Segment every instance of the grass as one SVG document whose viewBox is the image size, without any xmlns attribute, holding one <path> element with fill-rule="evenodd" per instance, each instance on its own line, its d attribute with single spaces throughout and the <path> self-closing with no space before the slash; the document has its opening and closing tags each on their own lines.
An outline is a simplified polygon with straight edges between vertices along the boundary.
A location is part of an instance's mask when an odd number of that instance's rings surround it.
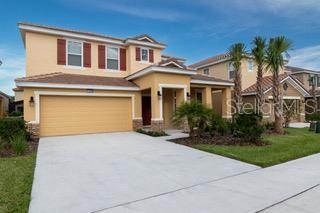
<svg viewBox="0 0 320 213">
<path fill-rule="evenodd" d="M 18 157 L 0 158 L 0 212 L 6 212 L 11 213 L 16 212 L 21 213 L 28 212 L 28 205 L 29 207 L 31 189 L 35 164 L 36 154 L 31 155 Z"/>
<path fill-rule="evenodd" d="M 269 135 L 264 137 L 264 140 L 271 142 L 271 145 L 259 147 L 253 146 L 233 146 L 211 145 L 203 144 L 195 145 L 194 147 L 201 150 L 212 153 L 224 156 L 249 163 L 257 165 L 263 167 L 267 167 L 282 163 L 310 155 L 320 152 L 320 135 L 313 132 L 309 132 L 307 128 L 300 129 L 288 128 L 286 130 L 287 134 L 279 136 L 277 135 Z"/>
</svg>

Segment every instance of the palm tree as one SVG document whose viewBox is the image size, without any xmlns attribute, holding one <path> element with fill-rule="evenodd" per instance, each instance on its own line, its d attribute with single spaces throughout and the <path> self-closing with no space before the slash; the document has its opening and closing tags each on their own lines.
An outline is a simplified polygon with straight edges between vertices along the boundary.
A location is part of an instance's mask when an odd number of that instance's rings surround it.
<svg viewBox="0 0 320 213">
<path fill-rule="evenodd" d="M 256 89 L 256 95 L 258 112 L 260 113 L 262 112 L 262 108 L 264 101 L 263 87 L 262 86 L 263 76 L 264 68 L 266 60 L 266 39 L 263 38 L 259 36 L 258 36 L 254 38 L 253 42 L 252 42 L 254 46 L 251 51 L 255 61 L 257 65 L 257 70 Z"/>
<path fill-rule="evenodd" d="M 245 46 L 243 43 L 237 43 L 235 44 L 234 44 L 230 47 L 228 52 L 230 56 L 230 62 L 231 62 L 233 66 L 235 71 L 234 84 L 235 84 L 234 89 L 234 96 L 236 111 L 236 113 L 239 113 L 241 111 L 242 103 L 242 96 L 241 94 L 242 90 L 241 67 L 241 62 L 244 57 L 246 53 Z"/>
<path fill-rule="evenodd" d="M 190 137 L 199 136 L 199 135 L 206 126 L 206 122 L 208 117 L 210 116 L 211 110 L 202 104 L 196 101 L 193 101 L 189 102 L 185 102 L 180 105 L 176 110 L 174 113 L 173 120 L 174 124 L 180 124 L 186 121 L 188 122 L 189 130 L 189 135 Z M 196 133 L 196 128 L 198 131 L 198 133 Z"/>
<path fill-rule="evenodd" d="M 266 61 L 268 70 L 272 71 L 273 78 L 272 91 L 274 104 L 273 109 L 274 107 L 275 127 L 275 132 L 279 134 L 283 134 L 283 109 L 282 111 L 283 106 L 282 95 L 280 91 L 280 80 L 279 76 L 280 68 L 284 68 L 284 54 L 288 56 L 288 51 L 292 46 L 292 42 L 283 36 L 278 36 L 280 37 L 270 38 L 268 46 L 266 52 Z"/>
</svg>

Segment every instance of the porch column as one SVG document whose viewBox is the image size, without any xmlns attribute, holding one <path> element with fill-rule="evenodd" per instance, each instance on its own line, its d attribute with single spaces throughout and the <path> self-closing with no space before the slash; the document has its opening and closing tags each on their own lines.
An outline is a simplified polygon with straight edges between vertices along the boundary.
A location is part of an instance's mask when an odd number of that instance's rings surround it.
<svg viewBox="0 0 320 213">
<path fill-rule="evenodd" d="M 232 118 L 232 110 L 231 112 L 232 108 L 231 95 L 231 88 L 226 88 L 222 90 L 222 117 L 228 119 Z"/>
<path fill-rule="evenodd" d="M 159 88 L 152 87 L 151 90 L 151 112 L 152 116 L 151 121 L 151 130 L 154 131 L 159 132 L 163 131 L 164 126 L 163 125 L 163 116 L 162 109 L 163 105 L 162 98 L 163 92 L 162 90 L 160 91 Z M 162 96 L 158 96 L 158 91 L 159 91 L 161 95 Z"/>
<path fill-rule="evenodd" d="M 210 108 L 212 108 L 212 88 L 210 87 L 205 87 L 203 90 L 203 101 L 202 99 L 203 104 Z"/>
<path fill-rule="evenodd" d="M 299 122 L 305 122 L 305 103 L 303 103 L 303 101 L 300 100 L 299 103 Z M 304 97 L 302 97 L 302 100 L 303 100 Z"/>
</svg>

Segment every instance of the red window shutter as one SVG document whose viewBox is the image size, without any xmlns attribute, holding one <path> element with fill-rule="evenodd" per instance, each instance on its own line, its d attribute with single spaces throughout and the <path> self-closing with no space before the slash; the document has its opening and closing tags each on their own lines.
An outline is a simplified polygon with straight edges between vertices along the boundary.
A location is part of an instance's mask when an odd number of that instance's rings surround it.
<svg viewBox="0 0 320 213">
<path fill-rule="evenodd" d="M 91 67 L 91 44 L 89 43 L 83 43 L 84 57 L 84 67 Z"/>
<path fill-rule="evenodd" d="M 126 71 L 126 49 L 122 48 L 120 48 L 120 70 L 122 71 Z"/>
<path fill-rule="evenodd" d="M 105 63 L 106 59 L 105 54 L 105 46 L 103 45 L 99 45 L 98 48 L 98 68 L 101 69 L 105 69 L 106 66 L 105 65 L 106 61 Z"/>
<path fill-rule="evenodd" d="M 136 61 L 140 61 L 141 59 L 141 55 L 140 48 L 138 47 L 136 47 Z"/>
<path fill-rule="evenodd" d="M 154 51 L 151 49 L 149 49 L 149 62 L 153 63 L 154 61 Z"/>
<path fill-rule="evenodd" d="M 66 40 L 64 39 L 58 39 L 57 42 L 57 64 L 62 65 L 66 65 Z"/>
</svg>

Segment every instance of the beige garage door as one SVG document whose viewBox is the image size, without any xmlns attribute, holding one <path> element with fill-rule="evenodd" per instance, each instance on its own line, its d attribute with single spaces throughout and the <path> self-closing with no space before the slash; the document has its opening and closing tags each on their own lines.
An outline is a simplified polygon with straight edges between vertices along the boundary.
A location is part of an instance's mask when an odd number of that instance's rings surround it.
<svg viewBox="0 0 320 213">
<path fill-rule="evenodd" d="M 40 101 L 40 135 L 43 136 L 70 135 L 75 134 L 98 133 L 102 132 L 131 131 L 132 129 L 132 113 L 131 98 L 123 97 L 84 97 L 62 96 L 41 96 Z"/>
</svg>

